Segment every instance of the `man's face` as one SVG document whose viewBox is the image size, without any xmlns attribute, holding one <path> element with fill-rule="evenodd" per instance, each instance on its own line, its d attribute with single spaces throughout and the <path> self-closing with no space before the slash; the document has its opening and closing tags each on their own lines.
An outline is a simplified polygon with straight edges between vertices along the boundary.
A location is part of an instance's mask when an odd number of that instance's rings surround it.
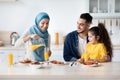
<svg viewBox="0 0 120 80">
<path fill-rule="evenodd" d="M 77 22 L 77 29 L 78 33 L 83 33 L 87 31 L 88 31 L 89 25 L 86 21 L 87 20 L 83 19 L 80 18 Z"/>
</svg>

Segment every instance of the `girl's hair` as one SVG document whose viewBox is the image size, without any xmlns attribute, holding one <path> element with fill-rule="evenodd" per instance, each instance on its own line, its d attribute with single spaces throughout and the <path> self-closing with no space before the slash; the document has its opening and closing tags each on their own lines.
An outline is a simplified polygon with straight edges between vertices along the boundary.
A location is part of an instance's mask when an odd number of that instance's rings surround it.
<svg viewBox="0 0 120 80">
<path fill-rule="evenodd" d="M 95 26 L 89 29 L 90 32 L 94 35 L 96 36 L 94 37 L 100 36 L 99 40 L 98 41 L 104 44 L 106 48 L 107 52 L 107 53 L 110 57 L 110 61 L 111 60 L 113 55 L 112 48 L 111 40 L 109 36 L 108 32 L 105 27 L 103 23 L 99 23 L 98 26 Z"/>
</svg>

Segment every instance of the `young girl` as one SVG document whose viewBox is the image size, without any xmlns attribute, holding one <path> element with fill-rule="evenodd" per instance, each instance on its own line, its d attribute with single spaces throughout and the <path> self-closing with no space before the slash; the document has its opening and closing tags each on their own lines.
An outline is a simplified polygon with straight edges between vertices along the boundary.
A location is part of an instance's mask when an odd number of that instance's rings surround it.
<svg viewBox="0 0 120 80">
<path fill-rule="evenodd" d="M 88 33 L 88 37 L 89 41 L 87 45 L 86 46 L 85 53 L 82 54 L 81 61 L 81 62 L 85 61 L 83 62 L 89 61 L 93 61 L 106 62 L 109 60 L 104 57 L 108 55 L 110 57 L 110 61 L 111 61 L 112 55 L 112 50 L 111 41 L 109 37 L 109 35 L 105 27 L 102 23 L 99 23 L 98 26 L 93 27 L 89 29 Z"/>
</svg>

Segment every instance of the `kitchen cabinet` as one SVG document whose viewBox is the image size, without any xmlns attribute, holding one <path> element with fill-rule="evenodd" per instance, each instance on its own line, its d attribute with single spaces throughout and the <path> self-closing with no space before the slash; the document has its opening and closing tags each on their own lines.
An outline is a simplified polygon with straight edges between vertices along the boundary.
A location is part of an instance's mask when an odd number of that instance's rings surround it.
<svg viewBox="0 0 120 80">
<path fill-rule="evenodd" d="M 13 57 L 14 63 L 19 61 L 23 59 L 26 53 L 25 48 L 24 47 L 20 47 L 16 48 L 13 46 L 6 46 L 4 47 L 0 47 L 0 62 L 2 62 L 7 63 L 8 61 L 8 53 L 12 53 L 13 55 Z M 51 60 L 65 61 L 63 59 L 63 45 L 51 45 L 51 49 L 52 53 L 50 59 Z"/>
<path fill-rule="evenodd" d="M 63 56 L 63 45 L 52 45 L 51 48 L 52 54 L 50 58 L 50 60 L 53 60 L 64 61 Z"/>
<path fill-rule="evenodd" d="M 120 50 L 113 50 L 113 56 L 112 61 L 115 62 L 120 62 Z"/>
<path fill-rule="evenodd" d="M 52 50 L 52 54 L 50 58 L 50 60 L 53 60 L 64 61 L 63 56 L 63 50 Z"/>
<path fill-rule="evenodd" d="M 20 48 L 21 49 L 17 48 L 11 48 L 5 47 L 7 48 L 0 48 L 0 63 L 4 63 L 3 62 L 7 64 L 8 60 L 8 53 L 12 53 L 13 55 L 13 61 L 14 63 L 20 61 L 18 60 L 22 60 L 24 58 L 25 54 L 25 50 Z"/>
<path fill-rule="evenodd" d="M 101 18 L 120 18 L 120 7 L 119 9 L 120 5 L 120 0 L 89 0 L 89 11 L 91 14 L 92 15 L 96 18 L 98 17 Z"/>
<path fill-rule="evenodd" d="M 52 45 L 51 48 L 52 54 L 50 58 L 50 60 L 57 60 L 64 61 L 63 56 L 63 45 Z M 112 62 L 120 62 L 120 46 L 114 46 L 113 49 L 113 53 Z"/>
</svg>

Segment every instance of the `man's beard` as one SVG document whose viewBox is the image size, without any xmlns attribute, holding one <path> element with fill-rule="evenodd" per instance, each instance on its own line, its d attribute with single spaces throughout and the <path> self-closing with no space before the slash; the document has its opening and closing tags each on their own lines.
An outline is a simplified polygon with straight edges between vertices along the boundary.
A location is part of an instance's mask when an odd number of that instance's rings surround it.
<svg viewBox="0 0 120 80">
<path fill-rule="evenodd" d="M 77 30 L 78 34 L 86 32 L 84 30 L 82 31 L 78 31 Z"/>
</svg>

